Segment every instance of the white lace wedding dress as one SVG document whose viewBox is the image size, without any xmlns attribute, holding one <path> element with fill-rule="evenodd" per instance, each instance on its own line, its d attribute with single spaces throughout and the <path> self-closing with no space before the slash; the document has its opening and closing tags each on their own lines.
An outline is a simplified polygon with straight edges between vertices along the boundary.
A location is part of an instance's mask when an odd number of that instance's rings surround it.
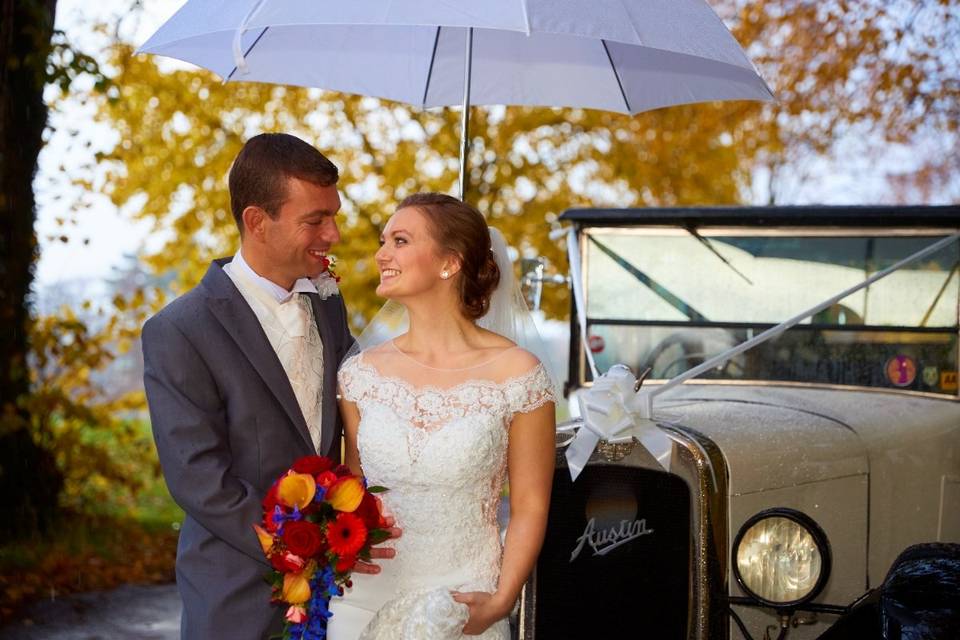
<svg viewBox="0 0 960 640">
<path fill-rule="evenodd" d="M 381 561 L 380 575 L 354 575 L 352 589 L 332 601 L 328 635 L 331 640 L 451 640 L 464 638 L 461 631 L 468 617 L 468 607 L 453 600 L 449 591 L 496 591 L 502 554 L 496 514 L 505 477 L 510 423 L 517 412 L 527 412 L 555 400 L 552 383 L 541 363 L 506 379 L 484 378 L 492 368 L 422 372 L 418 375 L 392 375 L 393 367 L 376 368 L 364 352 L 346 361 L 339 372 L 340 388 L 346 399 L 356 403 L 361 416 L 357 438 L 362 467 L 368 482 L 390 488 L 382 496 L 386 510 L 395 517 L 403 536 L 387 543 L 397 550 L 395 559 Z M 477 637 L 482 640 L 508 640 L 508 622 L 503 619 Z"/>
</svg>

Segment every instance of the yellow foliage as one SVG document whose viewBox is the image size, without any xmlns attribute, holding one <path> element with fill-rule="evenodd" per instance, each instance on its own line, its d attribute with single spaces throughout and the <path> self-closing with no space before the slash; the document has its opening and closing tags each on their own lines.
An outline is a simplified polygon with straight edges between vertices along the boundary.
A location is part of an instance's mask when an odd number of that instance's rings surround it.
<svg viewBox="0 0 960 640">
<path fill-rule="evenodd" d="M 64 475 L 65 484 L 60 500 L 63 507 L 79 511 L 135 515 L 139 491 L 147 481 L 160 475 L 149 427 L 140 418 L 144 405 L 143 391 L 117 393 L 101 385 L 98 374 L 113 362 L 121 343 L 129 343 L 139 330 L 142 314 L 116 316 L 99 331 L 93 331 L 67 307 L 56 314 L 35 319 L 31 326 L 31 393 L 20 400 L 31 419 L 31 431 L 38 442 L 54 453 L 58 466 Z"/>
<path fill-rule="evenodd" d="M 930 116 L 912 107 L 927 103 L 956 116 L 957 88 L 948 58 L 909 29 L 920 13 L 928 32 L 957 32 L 957 0 L 911 10 L 891 2 L 727 1 L 715 5 L 778 96 L 777 104 L 733 103 L 681 106 L 633 116 L 574 109 L 474 108 L 469 198 L 523 255 L 544 255 L 557 270 L 566 270 L 562 244 L 547 239 L 561 212 L 573 206 L 675 206 L 735 204 L 749 197 L 758 168 L 767 169 L 772 199 L 781 176 L 797 177 L 803 159 L 830 152 L 837 138 L 854 127 L 864 127 L 880 140 L 906 140 Z M 400 199 L 415 191 L 455 191 L 460 114 L 454 109 L 420 110 L 400 104 L 316 90 L 255 83 L 222 83 L 205 71 L 160 72 L 153 57 L 133 55 L 132 46 L 118 43 L 109 53 L 108 64 L 116 70 L 112 92 L 98 97 L 98 118 L 119 133 L 120 144 L 100 158 L 107 170 L 105 190 L 117 205 L 137 204 L 134 215 L 172 233 L 161 249 L 145 258 L 156 272 L 177 271 L 177 292 L 197 284 L 211 258 L 233 254 L 239 238 L 230 212 L 225 180 L 231 161 L 249 136 L 259 131 L 287 131 L 314 143 L 341 168 L 343 201 L 342 241 L 336 250 L 346 276 L 342 285 L 356 329 L 382 304 L 373 293 L 377 278 L 372 258 L 379 230 Z M 556 287 L 544 297 L 549 314 L 567 315 L 567 292 Z M 958 118 L 943 117 L 935 125 L 948 129 Z"/>
</svg>

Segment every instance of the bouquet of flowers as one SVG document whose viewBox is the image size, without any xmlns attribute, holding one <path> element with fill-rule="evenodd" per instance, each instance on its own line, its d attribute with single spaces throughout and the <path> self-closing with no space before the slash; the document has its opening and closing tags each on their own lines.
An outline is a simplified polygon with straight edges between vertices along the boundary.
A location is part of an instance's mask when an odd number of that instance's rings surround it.
<svg viewBox="0 0 960 640">
<path fill-rule="evenodd" d="M 370 547 L 387 539 L 389 534 L 375 494 L 387 490 L 383 487 L 367 487 L 364 479 L 352 474 L 348 467 L 335 464 L 324 456 L 307 456 L 299 459 L 272 485 L 263 502 L 264 514 L 262 525 L 254 525 L 259 541 L 273 569 L 267 578 L 273 588 L 272 601 L 287 606 L 283 639 L 320 640 L 326 636 L 326 623 L 331 614 L 328 607 L 330 597 L 342 595 L 344 586 L 351 587 L 350 576 L 357 559 L 370 560 Z"/>
</svg>

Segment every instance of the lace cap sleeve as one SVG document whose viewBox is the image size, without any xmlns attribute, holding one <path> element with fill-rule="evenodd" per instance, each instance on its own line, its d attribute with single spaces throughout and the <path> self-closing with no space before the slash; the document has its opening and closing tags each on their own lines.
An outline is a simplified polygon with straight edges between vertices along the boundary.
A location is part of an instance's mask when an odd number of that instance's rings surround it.
<svg viewBox="0 0 960 640">
<path fill-rule="evenodd" d="M 509 410 L 511 414 L 530 412 L 549 402 L 556 402 L 556 396 L 553 383 L 542 363 L 538 364 L 526 373 L 507 382 L 506 391 Z"/>
<path fill-rule="evenodd" d="M 365 384 L 359 365 L 361 354 L 357 354 L 348 358 L 342 363 L 338 372 L 338 383 L 342 395 L 345 400 L 356 403 L 363 395 Z"/>
</svg>

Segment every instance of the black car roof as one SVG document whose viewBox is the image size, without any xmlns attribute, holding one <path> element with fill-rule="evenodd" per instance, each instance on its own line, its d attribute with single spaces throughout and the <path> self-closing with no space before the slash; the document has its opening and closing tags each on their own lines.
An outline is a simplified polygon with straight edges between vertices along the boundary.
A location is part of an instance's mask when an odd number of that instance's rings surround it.
<svg viewBox="0 0 960 640">
<path fill-rule="evenodd" d="M 960 227 L 960 205 L 929 206 L 925 205 L 897 206 L 879 205 L 836 206 L 811 205 L 807 206 L 751 206 L 717 207 L 616 208 L 593 208 L 569 209 L 560 216 L 560 220 L 590 225 L 631 226 L 659 225 L 688 226 L 722 225 L 737 226 L 773 225 L 778 226 L 818 226 L 937 227 Z"/>
</svg>

